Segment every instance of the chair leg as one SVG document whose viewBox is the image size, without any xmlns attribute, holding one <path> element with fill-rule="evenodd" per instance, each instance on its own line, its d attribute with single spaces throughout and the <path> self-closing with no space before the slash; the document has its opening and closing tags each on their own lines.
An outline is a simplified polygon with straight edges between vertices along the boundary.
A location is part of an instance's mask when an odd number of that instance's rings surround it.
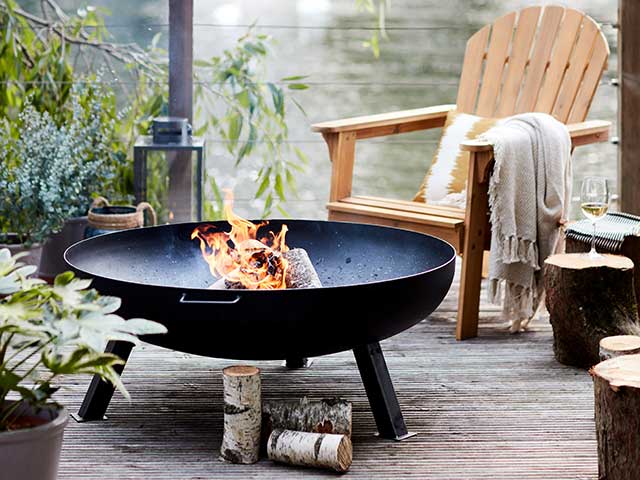
<svg viewBox="0 0 640 480">
<path fill-rule="evenodd" d="M 483 260 L 487 233 L 489 228 L 488 213 L 488 185 L 486 167 L 492 159 L 492 152 L 483 152 L 479 153 L 471 152 L 470 159 L 470 169 L 468 179 L 468 185 L 462 265 L 456 335 L 457 341 L 477 336 Z"/>
<path fill-rule="evenodd" d="M 478 333 L 479 310 L 482 273 L 483 251 L 474 252 L 463 254 L 462 261 L 461 282 L 459 296 L 459 303 L 456 333 L 456 339 L 461 340 L 476 337 Z"/>
</svg>

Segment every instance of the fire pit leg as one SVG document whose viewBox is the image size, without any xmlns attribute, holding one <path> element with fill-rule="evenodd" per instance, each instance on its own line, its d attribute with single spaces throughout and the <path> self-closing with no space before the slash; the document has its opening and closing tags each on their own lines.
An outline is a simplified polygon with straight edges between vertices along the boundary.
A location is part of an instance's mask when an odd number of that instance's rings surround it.
<svg viewBox="0 0 640 480">
<path fill-rule="evenodd" d="M 354 354 L 377 427 L 380 436 L 387 439 L 404 440 L 416 434 L 408 432 L 404 420 L 389 373 L 380 345 L 378 342 L 353 348 Z"/>
<path fill-rule="evenodd" d="M 72 417 L 78 422 L 82 422 L 100 420 L 106 420 L 105 414 L 112 397 L 115 389 L 111 384 L 101 380 L 99 376 L 95 375 L 92 380 L 77 415 L 72 413 Z M 116 341 L 109 341 L 104 352 L 116 354 L 126 363 L 134 345 L 128 342 Z M 125 364 L 113 367 L 121 375 Z"/>
<path fill-rule="evenodd" d="M 308 368 L 312 365 L 314 359 L 303 357 L 291 357 L 293 358 L 288 358 L 283 362 L 283 366 L 289 369 L 293 369 Z"/>
</svg>

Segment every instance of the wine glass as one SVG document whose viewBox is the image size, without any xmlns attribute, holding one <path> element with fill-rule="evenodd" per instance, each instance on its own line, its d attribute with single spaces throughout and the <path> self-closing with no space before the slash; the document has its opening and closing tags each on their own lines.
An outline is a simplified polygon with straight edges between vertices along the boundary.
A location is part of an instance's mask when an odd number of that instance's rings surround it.
<svg viewBox="0 0 640 480">
<path fill-rule="evenodd" d="M 602 256 L 597 253 L 595 246 L 596 230 L 596 223 L 604 216 L 608 209 L 608 205 L 609 195 L 607 181 L 604 177 L 588 176 L 583 179 L 581 191 L 581 207 L 583 214 L 593 223 L 593 234 L 591 244 L 591 248 L 588 254 L 589 258 L 598 258 Z"/>
</svg>

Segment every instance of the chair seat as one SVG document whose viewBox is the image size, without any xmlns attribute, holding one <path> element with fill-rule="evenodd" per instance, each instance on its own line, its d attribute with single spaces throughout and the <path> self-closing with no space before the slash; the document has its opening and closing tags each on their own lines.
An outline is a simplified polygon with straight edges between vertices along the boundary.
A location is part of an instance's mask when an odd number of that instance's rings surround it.
<svg viewBox="0 0 640 480">
<path fill-rule="evenodd" d="M 341 221 L 350 221 L 389 226 L 417 231 L 434 235 L 452 244 L 457 251 L 461 251 L 464 229 L 465 211 L 457 208 L 427 205 L 423 203 L 367 196 L 355 196 L 328 203 L 329 219 Z"/>
</svg>

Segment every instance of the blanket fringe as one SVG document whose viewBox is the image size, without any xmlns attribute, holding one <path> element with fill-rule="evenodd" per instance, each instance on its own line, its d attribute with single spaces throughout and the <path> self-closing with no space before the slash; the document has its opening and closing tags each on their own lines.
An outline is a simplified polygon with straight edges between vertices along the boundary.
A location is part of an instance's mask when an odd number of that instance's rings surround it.
<svg viewBox="0 0 640 480">
<path fill-rule="evenodd" d="M 502 238 L 502 246 L 498 251 L 503 253 L 501 260 L 504 264 L 521 263 L 531 266 L 536 270 L 539 270 L 538 258 L 538 247 L 536 242 L 534 241 L 514 236 L 510 236 Z"/>
<path fill-rule="evenodd" d="M 503 318 L 510 320 L 510 332 L 516 333 L 526 326 L 535 314 L 539 304 L 538 292 L 535 288 L 527 287 L 510 282 L 503 279 L 491 278 L 489 283 L 488 294 L 488 299 L 490 303 L 497 304 L 503 303 Z"/>
</svg>

